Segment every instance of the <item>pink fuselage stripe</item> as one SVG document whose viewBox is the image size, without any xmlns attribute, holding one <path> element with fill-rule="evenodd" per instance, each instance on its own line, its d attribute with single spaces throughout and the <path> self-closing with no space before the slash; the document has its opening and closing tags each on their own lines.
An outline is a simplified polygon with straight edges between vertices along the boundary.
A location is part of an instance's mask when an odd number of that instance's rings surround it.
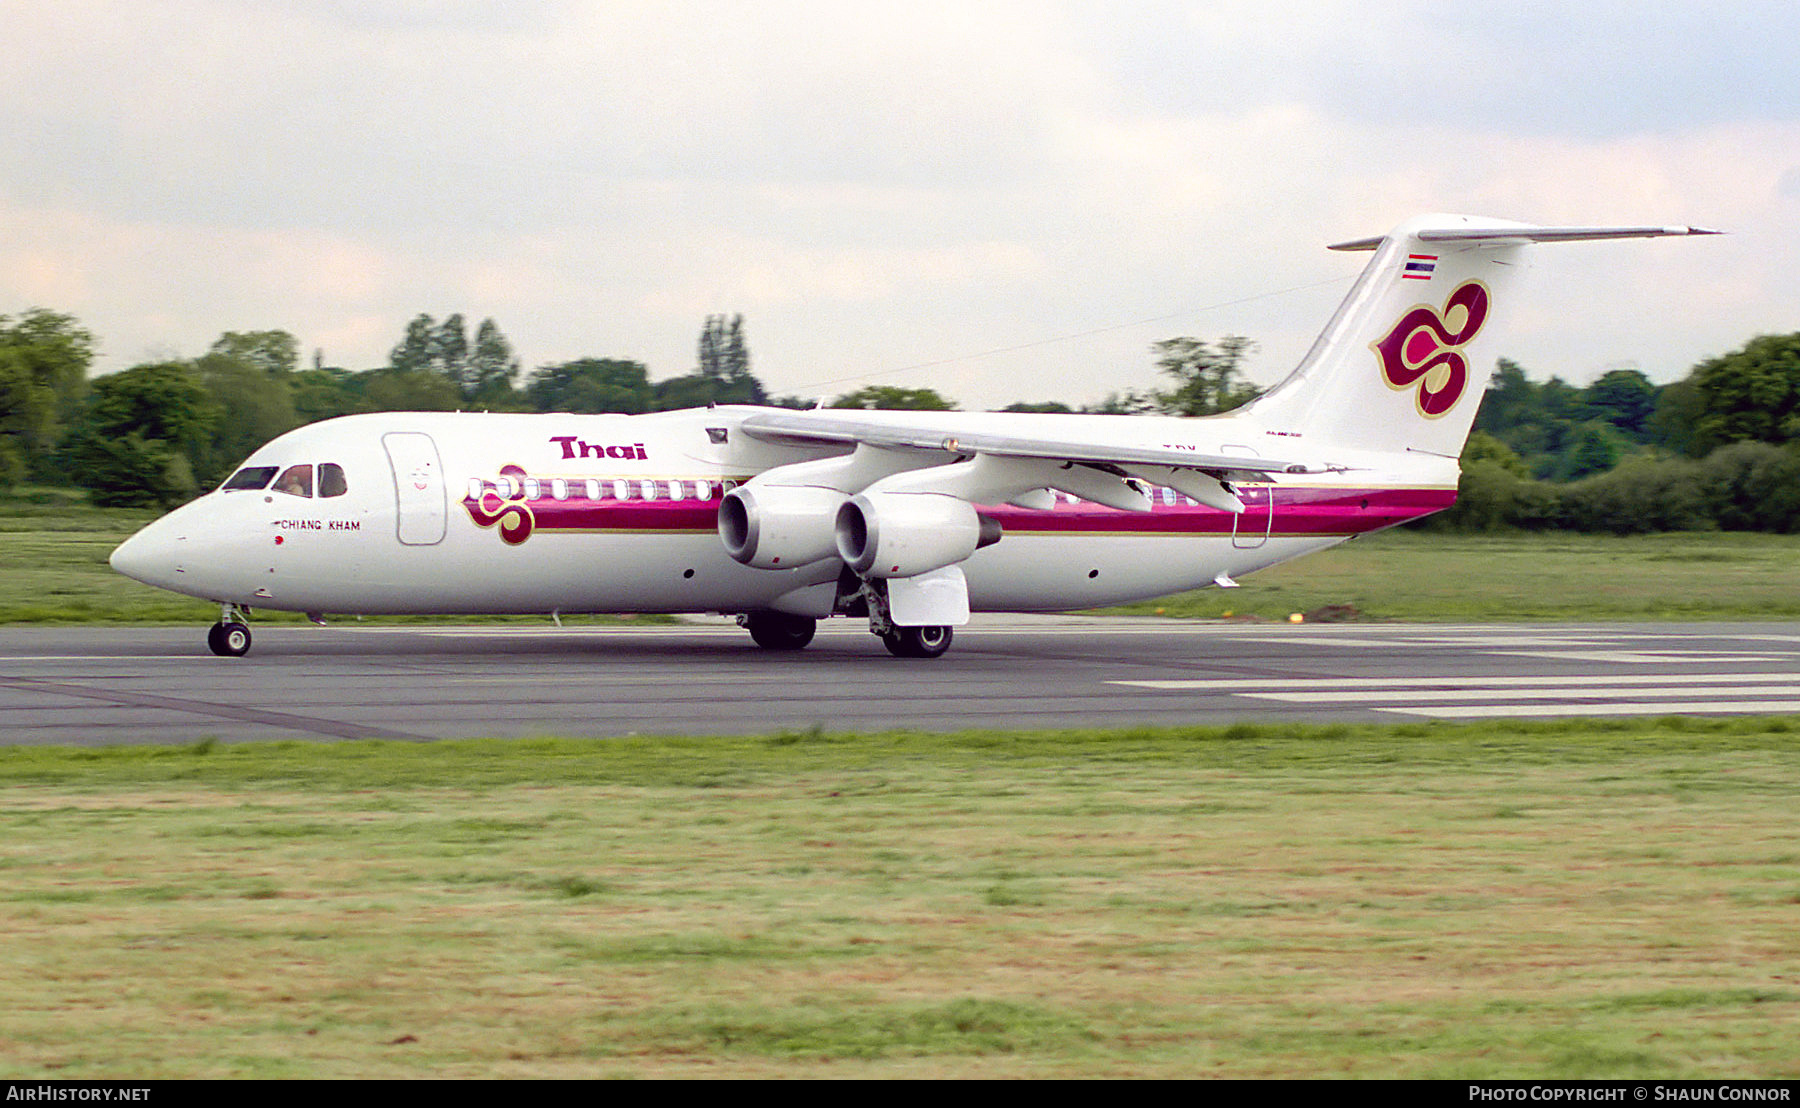
<svg viewBox="0 0 1800 1108">
<path fill-rule="evenodd" d="M 1456 490 L 1439 488 L 1383 489 L 1327 488 L 1276 488 L 1272 513 L 1259 488 L 1249 489 L 1244 516 L 1179 500 L 1174 506 L 1163 503 L 1159 494 L 1149 513 L 1128 512 L 1089 503 L 1058 503 L 1050 510 L 1029 510 L 1006 506 L 982 506 L 981 512 L 998 520 L 1007 532 L 1024 533 L 1176 535 L 1230 535 L 1242 529 L 1286 535 L 1346 536 L 1382 529 L 1446 509 L 1455 503 Z M 651 501 L 573 498 L 561 501 L 545 498 L 508 502 L 528 505 L 534 517 L 534 531 L 583 531 L 672 532 L 713 530 L 717 523 L 717 501 L 692 499 Z"/>
</svg>

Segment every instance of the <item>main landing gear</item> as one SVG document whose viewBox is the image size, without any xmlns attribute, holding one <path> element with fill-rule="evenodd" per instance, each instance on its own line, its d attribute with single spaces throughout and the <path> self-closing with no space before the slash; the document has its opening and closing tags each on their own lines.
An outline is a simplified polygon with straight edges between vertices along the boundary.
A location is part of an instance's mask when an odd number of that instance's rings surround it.
<svg viewBox="0 0 1800 1108">
<path fill-rule="evenodd" d="M 949 649 L 953 638 L 953 629 L 948 626 L 912 626 L 892 628 L 880 636 L 887 650 L 896 657 L 929 659 L 940 657 Z"/>
<path fill-rule="evenodd" d="M 737 622 L 749 631 L 754 641 L 764 649 L 774 651 L 794 651 L 802 649 L 810 643 L 816 631 L 817 620 L 775 611 L 760 611 L 740 615 Z"/>
<path fill-rule="evenodd" d="M 811 618 L 766 611 L 745 614 L 738 617 L 739 624 L 747 629 L 758 646 L 771 651 L 797 651 L 807 646 L 814 637 L 818 621 Z M 903 658 L 938 658 L 950 648 L 954 632 L 949 626 L 922 626 L 898 627 L 890 625 L 887 630 L 875 632 L 892 655 Z M 249 632 L 243 629 L 246 640 Z M 224 653 L 215 646 L 215 652 Z"/>
<path fill-rule="evenodd" d="M 221 609 L 221 619 L 208 630 L 207 645 L 213 654 L 224 657 L 241 657 L 248 653 L 252 643 L 251 631 L 243 619 L 248 615 L 247 610 L 241 611 L 235 604 L 222 604 Z"/>
<path fill-rule="evenodd" d="M 885 581 L 860 578 L 846 570 L 840 582 L 836 610 L 840 614 L 869 617 L 869 631 L 880 638 L 888 652 L 896 657 L 930 659 L 942 656 L 951 646 L 953 631 L 950 626 L 934 625 L 901 626 L 893 623 Z M 772 611 L 758 611 L 738 615 L 738 624 L 746 628 L 759 646 L 772 651 L 792 651 L 804 648 L 813 639 L 818 621 L 813 618 Z"/>
</svg>

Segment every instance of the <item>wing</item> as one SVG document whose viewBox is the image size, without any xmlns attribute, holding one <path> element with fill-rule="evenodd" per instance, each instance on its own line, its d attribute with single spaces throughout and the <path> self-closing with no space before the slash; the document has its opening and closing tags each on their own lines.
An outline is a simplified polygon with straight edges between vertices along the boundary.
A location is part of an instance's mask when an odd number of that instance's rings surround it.
<svg viewBox="0 0 1800 1108">
<path fill-rule="evenodd" d="M 1228 484 L 1233 481 L 1273 481 L 1276 475 L 1321 472 L 1332 467 L 1295 458 L 1266 458 L 1237 453 L 1212 452 L 1137 442 L 1110 441 L 1104 436 L 1047 437 L 1039 433 L 1013 433 L 970 426 L 970 413 L 948 413 L 939 421 L 927 413 L 906 413 L 904 418 L 818 409 L 810 411 L 760 411 L 743 418 L 741 431 L 764 441 L 792 444 L 846 444 L 885 451 L 935 452 L 973 463 L 967 466 L 926 463 L 929 472 L 915 471 L 894 482 L 914 491 L 936 491 L 988 503 L 1012 501 L 1034 489 L 1057 489 L 1126 510 L 1149 510 L 1148 499 L 1123 479 L 1131 477 L 1169 486 L 1206 504 L 1239 513 L 1244 507 Z"/>
</svg>

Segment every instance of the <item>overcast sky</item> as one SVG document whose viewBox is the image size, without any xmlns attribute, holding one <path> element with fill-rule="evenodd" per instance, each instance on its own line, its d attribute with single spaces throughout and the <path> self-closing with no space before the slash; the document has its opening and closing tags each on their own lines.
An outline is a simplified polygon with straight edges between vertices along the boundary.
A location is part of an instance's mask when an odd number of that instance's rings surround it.
<svg viewBox="0 0 1800 1108">
<path fill-rule="evenodd" d="M 1285 3 L 1280 0 L 905 0 L 506 0 L 0 0 L 0 315 L 39 305 L 74 314 L 102 340 L 101 371 L 204 351 L 223 330 L 287 329 L 335 366 L 378 367 L 416 313 L 495 318 L 529 368 L 588 355 L 641 360 L 657 379 L 691 371 L 707 314 L 742 313 L 755 371 L 774 392 L 829 396 L 869 383 L 934 387 L 971 408 L 1047 398 L 1077 403 L 1156 383 L 1149 344 L 1176 335 L 1244 334 L 1259 342 L 1251 376 L 1272 383 L 1297 361 L 1367 256 L 1325 252 L 1325 243 L 1375 234 L 1422 210 L 1547 222 L 1693 224 L 1728 229 L 1730 237 L 1541 247 L 1500 346 L 1534 375 L 1583 382 L 1624 365 L 1664 382 L 1760 333 L 1800 330 L 1800 5 L 1783 2 Z"/>
</svg>

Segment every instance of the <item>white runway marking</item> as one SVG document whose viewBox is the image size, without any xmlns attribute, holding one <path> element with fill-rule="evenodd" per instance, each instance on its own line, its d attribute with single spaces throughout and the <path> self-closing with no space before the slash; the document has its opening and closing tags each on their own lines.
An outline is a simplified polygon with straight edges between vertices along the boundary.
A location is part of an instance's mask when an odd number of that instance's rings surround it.
<svg viewBox="0 0 1800 1108">
<path fill-rule="evenodd" d="M 1347 690 L 1308 692 L 1242 692 L 1243 696 L 1294 703 L 1366 703 L 1403 698 L 1413 704 L 1448 702 L 1478 698 L 1489 700 L 1513 700 L 1586 698 L 1615 699 L 1621 697 L 1693 697 L 1698 690 L 1692 687 L 1660 687 L 1604 688 L 1596 681 L 1591 689 L 1577 686 L 1464 690 L 1414 690 L 1368 691 Z M 1737 696 L 1759 696 L 1790 697 L 1797 691 L 1792 680 L 1774 684 L 1733 685 L 1718 691 Z"/>
<path fill-rule="evenodd" d="M 1790 655 L 1774 653 L 1737 653 L 1721 651 L 1687 650 L 1609 651 L 1544 650 L 1540 651 L 1516 650 L 1502 650 L 1495 653 L 1524 657 L 1534 657 L 1555 660 L 1593 662 L 1607 664 L 1732 664 L 1781 661 Z"/>
<path fill-rule="evenodd" d="M 1114 680 L 1108 684 L 1166 690 L 1212 689 L 1240 692 L 1287 689 L 1318 690 L 1337 688 L 1352 690 L 1380 688 L 1409 689 L 1434 688 L 1467 689 L 1469 695 L 1481 695 L 1482 689 L 1526 686 L 1565 687 L 1588 685 L 1713 685 L 1756 684 L 1774 681 L 1789 681 L 1788 689 L 1800 688 L 1800 673 L 1765 673 L 1761 674 L 1593 675 L 1499 676 L 1388 678 L 1315 678 L 1269 679 L 1241 678 Z"/>
<path fill-rule="evenodd" d="M 1371 679 L 1187 679 L 1114 681 L 1110 684 L 1160 691 L 1211 691 L 1257 700 L 1312 706 L 1335 705 L 1384 712 L 1449 719 L 1641 715 L 1779 713 L 1800 712 L 1800 673 L 1647 675 L 1649 674 L 1389 678 Z M 1537 704 L 1507 703 L 1519 701 L 1545 701 Z"/>
<path fill-rule="evenodd" d="M 1778 714 L 1800 712 L 1800 700 L 1748 701 L 1635 702 L 1545 705 L 1477 705 L 1411 708 L 1405 707 L 1383 707 L 1381 711 L 1448 719 L 1503 717 L 1514 718 L 1560 716 L 1665 715 L 1738 714 Z"/>
</svg>

